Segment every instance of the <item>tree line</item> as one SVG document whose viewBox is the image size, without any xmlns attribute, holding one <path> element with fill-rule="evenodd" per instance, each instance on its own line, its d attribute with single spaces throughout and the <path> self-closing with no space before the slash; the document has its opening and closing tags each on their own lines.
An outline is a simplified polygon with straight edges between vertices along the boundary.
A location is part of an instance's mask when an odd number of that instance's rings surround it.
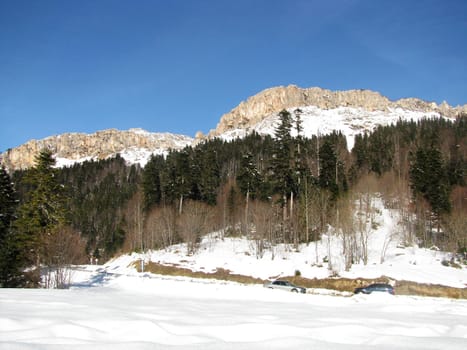
<svg viewBox="0 0 467 350">
<path fill-rule="evenodd" d="M 375 196 L 381 197 L 386 206 L 399 210 L 404 223 L 404 235 L 407 244 L 434 245 L 455 252 L 466 251 L 466 154 L 467 116 L 461 115 L 456 120 L 428 119 L 417 122 L 400 121 L 394 125 L 379 127 L 372 132 L 356 136 L 353 151 L 348 151 L 345 137 L 340 132 L 304 138 L 300 110 L 282 111 L 273 137 L 254 134 L 227 142 L 220 139 L 209 140 L 165 155 L 153 155 L 144 168 L 134 165 L 127 165 L 121 157 L 98 161 L 89 161 L 60 169 L 55 168 L 52 154 L 45 149 L 37 156 L 35 168 L 10 174 L 2 167 L 0 173 L 0 285 L 5 286 L 37 286 L 41 283 L 40 276 L 46 276 L 46 283 L 56 286 L 66 285 L 66 265 L 98 259 L 103 262 L 118 253 L 163 248 L 175 243 L 186 242 L 187 254 L 194 254 L 202 236 L 209 232 L 219 232 L 220 236 L 239 235 L 251 238 L 256 256 L 261 257 L 267 249 L 272 252 L 278 243 L 288 244 L 293 249 L 299 249 L 300 244 L 318 242 L 330 229 L 342 239 L 346 268 L 359 261 L 367 262 L 368 236 L 374 228 Z"/>
</svg>

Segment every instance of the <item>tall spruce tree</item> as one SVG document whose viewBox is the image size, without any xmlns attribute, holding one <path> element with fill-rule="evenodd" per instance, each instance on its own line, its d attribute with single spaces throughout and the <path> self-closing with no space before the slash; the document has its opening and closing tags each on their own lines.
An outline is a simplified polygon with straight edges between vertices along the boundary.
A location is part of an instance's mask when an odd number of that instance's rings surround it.
<svg viewBox="0 0 467 350">
<path fill-rule="evenodd" d="M 144 207 L 147 211 L 151 206 L 160 204 L 162 199 L 161 172 L 164 166 L 164 157 L 160 155 L 155 156 L 153 154 L 145 167 L 142 174 L 142 183 L 144 195 Z"/>
<path fill-rule="evenodd" d="M 4 240 L 10 228 L 10 226 L 13 220 L 17 202 L 16 196 L 11 179 L 5 168 L 2 166 L 0 169 L 0 244 Z"/>
<path fill-rule="evenodd" d="M 287 203 L 287 199 L 289 195 L 295 188 L 293 172 L 291 165 L 293 158 L 293 141 L 291 136 L 292 120 L 291 115 L 287 110 L 283 110 L 279 113 L 280 123 L 275 131 L 275 139 L 272 163 L 272 170 L 274 175 L 275 191 L 281 195 L 281 203 L 284 207 Z"/>
<path fill-rule="evenodd" d="M 15 225 L 20 242 L 21 258 L 30 266 L 36 265 L 35 274 L 32 275 L 33 283 L 39 284 L 39 268 L 48 256 L 47 243 L 54 239 L 66 222 L 66 212 L 65 199 L 62 185 L 57 180 L 57 170 L 53 167 L 55 164 L 55 160 L 52 156 L 52 152 L 48 150 L 42 150 L 36 158 L 36 165 L 27 175 L 25 179 L 32 188 L 26 199 L 20 206 L 18 212 L 18 218 Z"/>
<path fill-rule="evenodd" d="M 336 153 L 330 141 L 326 140 L 320 148 L 319 152 L 320 154 L 320 161 L 319 184 L 321 188 L 327 189 L 332 193 L 331 199 L 334 200 L 338 198 L 339 192 L 338 181 L 337 177 L 338 173 L 338 166 Z"/>
<path fill-rule="evenodd" d="M 434 213 L 438 218 L 443 213 L 449 212 L 451 207 L 449 199 L 450 190 L 449 181 L 442 157 L 441 151 L 434 147 L 425 148 L 421 147 L 416 151 L 415 158 L 410 169 L 410 177 L 412 189 L 415 194 L 422 195 L 429 203 Z"/>
<path fill-rule="evenodd" d="M 17 195 L 9 175 L 3 166 L 0 169 L 0 287 L 16 287 L 21 285 L 22 281 L 22 266 L 21 262 L 18 258 L 17 244 L 16 237 L 12 228 L 13 221 L 15 220 L 15 213 L 17 205 Z"/>
<path fill-rule="evenodd" d="M 240 161 L 240 166 L 237 177 L 236 176 L 237 183 L 243 195 L 250 197 L 254 199 L 257 195 L 261 185 L 261 177 L 259 172 L 254 162 L 253 156 L 251 152 L 246 152 L 243 156 Z"/>
<path fill-rule="evenodd" d="M 206 148 L 200 152 L 196 152 L 198 155 L 197 159 L 200 166 L 201 172 L 198 185 L 201 197 L 201 200 L 210 205 L 215 205 L 217 201 L 217 192 L 220 182 L 220 171 L 217 158 L 216 150 L 213 148 Z"/>
</svg>

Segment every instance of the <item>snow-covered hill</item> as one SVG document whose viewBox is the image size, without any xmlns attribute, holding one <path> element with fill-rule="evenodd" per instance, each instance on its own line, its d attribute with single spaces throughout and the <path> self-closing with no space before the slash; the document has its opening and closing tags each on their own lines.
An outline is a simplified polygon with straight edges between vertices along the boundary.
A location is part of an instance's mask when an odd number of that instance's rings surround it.
<svg viewBox="0 0 467 350">
<path fill-rule="evenodd" d="M 302 136 L 309 138 L 314 135 L 324 135 L 332 133 L 334 131 L 339 131 L 346 137 L 348 149 L 351 150 L 354 144 L 354 139 L 356 135 L 372 131 L 379 126 L 384 126 L 395 124 L 400 120 L 405 121 L 419 121 L 425 118 L 443 118 L 438 112 L 426 112 L 405 110 L 401 108 L 390 109 L 385 111 L 379 110 L 369 111 L 362 108 L 346 107 L 340 107 L 332 109 L 324 109 L 314 106 L 296 107 L 287 109 L 295 119 L 296 110 L 299 109 L 303 127 Z M 254 131 L 262 135 L 273 135 L 279 123 L 279 118 L 277 114 L 272 114 L 253 126 L 248 128 L 240 128 L 229 130 L 218 136 L 226 140 L 230 140 L 238 137 L 242 137 Z M 292 136 L 297 136 L 295 131 Z"/>
<path fill-rule="evenodd" d="M 274 247 L 274 260 L 270 249 L 261 256 L 256 255 L 254 242 L 243 237 L 223 237 L 220 231 L 205 236 L 195 254 L 187 255 L 186 245 L 180 244 L 163 250 L 123 255 L 103 265 L 78 266 L 74 269 L 70 290 L 24 289 L 0 289 L 0 349 L 100 349 L 104 350 L 133 349 L 279 349 L 304 348 L 337 350 L 344 349 L 465 349 L 467 345 L 467 301 L 442 298 L 432 298 L 396 295 L 383 294 L 373 295 L 335 296 L 309 293 L 299 294 L 264 288 L 261 284 L 245 285 L 232 282 L 158 275 L 135 270 L 135 263 L 143 260 L 208 272 L 221 268 L 237 273 L 266 279 L 293 275 L 298 269 L 304 278 L 325 277 L 330 274 L 327 264 L 316 264 L 316 250 L 319 263 L 326 256 L 331 259 L 333 272 L 345 277 L 377 277 L 384 275 L 397 279 L 440 284 L 461 288 L 467 286 L 467 268 L 444 267 L 440 262 L 451 257 L 448 253 L 413 246 L 402 248 L 399 244 L 404 238 L 398 228 L 398 218 L 395 212 L 379 205 L 376 229 L 369 234 L 369 265 L 356 264 L 348 272 L 343 268 L 339 235 L 323 236 L 317 245 L 301 245 L 297 252 L 289 246 L 279 244 Z M 383 246 L 391 233 L 391 237 L 384 263 L 380 262 Z"/>
<path fill-rule="evenodd" d="M 103 265 L 78 266 L 73 275 L 72 287 L 68 290 L 28 290 L 0 289 L 0 349 L 100 349 L 104 350 L 133 349 L 279 349 L 304 348 L 337 350 L 344 349 L 465 349 L 467 345 L 467 300 L 459 300 L 383 294 L 343 296 L 292 293 L 264 288 L 261 284 L 247 285 L 230 282 L 158 275 L 137 272 L 132 264 L 142 258 L 162 263 L 188 267 L 194 270 L 209 271 L 221 267 L 239 273 L 267 278 L 293 274 L 297 268 L 307 277 L 328 275 L 327 267 L 312 266 L 314 248 L 303 246 L 296 253 L 279 244 L 274 261 L 269 253 L 260 258 L 254 257 L 251 242 L 243 238 L 219 238 L 220 232 L 205 237 L 196 255 L 187 256 L 184 245 L 171 246 L 166 250 L 122 256 Z M 393 277 L 462 287 L 467 281 L 467 269 L 456 269 L 442 266 L 441 262 L 448 254 L 414 247 L 402 249 L 392 245 L 388 252 L 386 263 L 380 265 L 376 260 L 384 232 L 395 223 L 389 220 L 372 234 L 370 267 L 355 266 L 348 272 L 339 272 L 346 276 L 365 276 L 385 274 Z M 320 257 L 326 250 L 324 242 L 319 242 Z M 380 216 L 387 220 L 391 217 L 387 211 Z"/>
<path fill-rule="evenodd" d="M 404 230 L 400 225 L 397 211 L 384 208 L 381 202 L 374 203 L 378 208 L 374 222 L 376 228 L 368 233 L 368 262 L 366 266 L 362 261 L 358 261 L 346 272 L 344 261 L 342 236 L 330 230 L 328 235 L 324 235 L 318 243 L 302 244 L 296 252 L 290 245 L 279 244 L 260 253 L 256 249 L 255 242 L 244 237 L 223 237 L 221 232 L 216 232 L 204 237 L 196 253 L 188 256 L 185 244 L 175 245 L 159 251 L 149 251 L 143 254 L 136 253 L 122 256 L 109 263 L 106 268 L 111 271 L 126 274 L 136 274 L 134 263 L 142 259 L 147 262 L 153 262 L 187 268 L 195 271 L 212 272 L 220 268 L 228 270 L 234 273 L 263 279 L 272 279 L 284 276 L 293 276 L 298 270 L 304 278 L 326 278 L 332 274 L 350 278 L 374 278 L 385 276 L 398 280 L 403 280 L 431 284 L 438 284 L 460 288 L 467 288 L 467 267 L 459 268 L 444 266 L 442 261 L 449 261 L 452 257 L 451 253 L 430 249 L 419 248 L 415 245 L 405 246 Z"/>
</svg>

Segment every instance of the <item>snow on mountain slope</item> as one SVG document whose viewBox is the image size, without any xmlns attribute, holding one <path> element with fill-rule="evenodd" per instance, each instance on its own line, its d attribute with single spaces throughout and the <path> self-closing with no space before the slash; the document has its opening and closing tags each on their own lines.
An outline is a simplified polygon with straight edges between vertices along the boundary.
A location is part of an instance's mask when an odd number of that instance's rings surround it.
<svg viewBox="0 0 467 350">
<path fill-rule="evenodd" d="M 227 140 L 244 136 L 254 130 L 259 133 L 273 135 L 277 124 L 279 111 L 286 108 L 293 114 L 297 108 L 302 109 L 303 136 L 308 137 L 319 134 L 328 134 L 334 131 L 340 131 L 346 136 L 349 150 L 353 148 L 355 135 L 371 131 L 379 125 L 388 125 L 401 119 L 418 121 L 422 118 L 452 118 L 467 111 L 467 106 L 450 107 L 447 103 L 438 104 L 411 98 L 392 101 L 376 92 L 365 90 L 333 91 L 317 88 L 302 89 L 296 86 L 269 88 L 242 102 L 230 112 L 222 116 L 217 128 L 211 131 L 206 139 L 200 134 L 194 139 L 188 136 L 166 133 L 154 133 L 139 129 L 123 131 L 112 129 L 98 131 L 92 134 L 70 133 L 48 137 L 41 140 L 32 140 L 18 147 L 8 150 L 0 155 L 0 161 L 9 170 L 25 169 L 34 165 L 34 158 L 44 147 L 51 150 L 58 161 L 57 166 L 67 166 L 90 159 L 106 159 L 120 153 L 129 164 L 137 163 L 143 166 L 147 163 L 151 154 L 164 154 L 170 149 L 177 149 L 196 144 L 210 138 L 217 137 Z"/>
<path fill-rule="evenodd" d="M 291 114 L 294 119 L 296 109 L 302 110 L 300 115 L 303 129 L 302 136 L 309 137 L 320 134 L 323 135 L 332 133 L 334 131 L 340 131 L 346 137 L 348 149 L 351 150 L 354 144 L 354 139 L 356 135 L 372 131 L 379 125 L 384 126 L 395 124 L 400 120 L 405 121 L 419 121 L 424 118 L 441 118 L 442 116 L 436 112 L 426 112 L 405 110 L 401 108 L 390 108 L 386 111 L 379 110 L 371 111 L 362 108 L 348 107 L 340 107 L 332 109 L 322 109 L 315 106 L 301 106 L 287 109 Z M 254 131 L 262 135 L 273 135 L 279 123 L 279 118 L 276 113 L 267 117 L 254 126 L 247 129 L 236 129 L 227 131 L 219 136 L 226 140 L 231 140 L 238 137 L 242 137 Z M 292 135 L 296 137 L 296 130 L 293 129 Z"/>
<path fill-rule="evenodd" d="M 34 165 L 37 154 L 44 149 L 49 149 L 57 160 L 58 167 L 71 165 L 88 160 L 95 160 L 111 158 L 119 154 L 130 164 L 140 163 L 143 167 L 149 159 L 151 154 L 163 154 L 172 149 L 177 150 L 193 144 L 193 138 L 183 135 L 168 133 L 154 133 L 139 129 L 132 129 L 123 131 L 114 129 L 107 129 L 90 134 L 80 133 L 67 133 L 48 137 L 41 140 L 32 140 L 18 147 L 8 150 L 0 155 L 0 161 L 8 170 L 26 169 Z"/>
<path fill-rule="evenodd" d="M 219 268 L 227 269 L 233 273 L 251 276 L 263 279 L 272 279 L 284 276 L 293 276 L 298 270 L 304 278 L 325 278 L 332 274 L 350 278 L 376 278 L 384 275 L 398 280 L 407 280 L 421 283 L 438 284 L 461 288 L 467 287 L 467 267 L 459 269 L 443 266 L 442 261 L 451 258 L 451 253 L 419 248 L 415 245 L 403 248 L 403 228 L 398 225 L 399 218 L 396 211 L 384 208 L 381 202 L 376 202 L 378 209 L 375 221 L 377 228 L 369 233 L 368 262 L 366 266 L 361 260 L 353 265 L 349 271 L 345 270 L 342 241 L 342 236 L 334 234 L 324 235 L 318 243 L 302 244 L 297 252 L 289 245 L 279 244 L 260 254 L 256 251 L 255 242 L 242 237 L 223 237 L 219 231 L 204 237 L 196 253 L 188 256 L 185 244 L 175 245 L 162 250 L 147 252 L 143 254 L 134 253 L 120 257 L 105 266 L 109 271 L 130 274 L 136 273 L 135 269 L 129 266 L 142 258 L 147 261 L 188 268 L 194 271 L 212 272 Z M 389 246 L 384 253 L 384 245 Z M 329 260 L 330 264 L 324 262 L 325 258 Z M 384 254 L 384 263 L 380 262 Z"/>
<path fill-rule="evenodd" d="M 412 121 L 416 122 L 424 118 L 442 118 L 440 114 L 436 112 L 411 111 L 400 108 L 390 108 L 386 111 L 379 110 L 369 111 L 362 108 L 346 107 L 340 107 L 332 109 L 322 109 L 315 106 L 306 106 L 288 109 L 294 118 L 296 108 L 302 111 L 300 115 L 303 129 L 302 136 L 309 137 L 328 134 L 339 130 L 346 137 L 348 149 L 353 149 L 355 135 L 370 132 L 380 125 L 384 126 L 397 123 L 399 120 Z M 127 133 L 134 134 L 148 139 L 151 146 L 132 146 L 122 147 L 117 151 L 106 156 L 111 157 L 118 153 L 125 159 L 128 164 L 138 164 L 144 167 L 152 155 L 168 154 L 169 146 L 173 149 L 181 149 L 200 141 L 178 135 L 153 133 L 140 129 L 130 129 Z M 253 127 L 231 130 L 221 133 L 218 137 L 227 141 L 237 138 L 241 138 L 254 131 L 262 135 L 273 135 L 279 123 L 279 116 L 275 114 L 265 118 Z M 57 167 L 69 166 L 87 160 L 98 159 L 98 157 L 88 156 L 74 159 L 67 157 L 57 156 Z M 296 130 L 292 129 L 292 135 L 297 136 Z M 160 148 L 155 146 L 161 143 Z"/>
<path fill-rule="evenodd" d="M 169 148 L 158 148 L 154 149 L 144 148 L 130 147 L 124 149 L 118 153 L 125 161 L 128 165 L 139 164 L 142 168 L 146 165 L 152 155 L 165 155 L 169 152 Z M 85 157 L 76 159 L 72 159 L 61 157 L 55 157 L 56 162 L 55 167 L 60 168 L 64 167 L 68 167 L 87 161 L 98 160 L 98 158 L 89 156 Z M 106 158 L 111 158 L 116 156 L 116 154 L 111 154 Z"/>
</svg>

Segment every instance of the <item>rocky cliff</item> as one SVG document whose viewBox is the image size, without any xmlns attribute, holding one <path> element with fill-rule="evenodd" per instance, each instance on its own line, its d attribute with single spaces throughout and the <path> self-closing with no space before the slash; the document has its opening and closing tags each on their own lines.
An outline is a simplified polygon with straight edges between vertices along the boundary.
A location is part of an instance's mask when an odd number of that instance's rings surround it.
<svg viewBox="0 0 467 350">
<path fill-rule="evenodd" d="M 109 129 L 91 134 L 77 133 L 68 133 L 50 137 L 40 140 L 32 140 L 18 147 L 11 149 L 0 155 L 1 161 L 9 170 L 24 169 L 34 165 L 34 158 L 42 149 L 46 148 L 52 151 L 54 155 L 58 159 L 62 158 L 71 161 L 77 161 L 87 159 L 104 159 L 118 153 L 127 152 L 132 149 L 134 153 L 144 151 L 148 153 L 160 153 L 172 149 L 180 149 L 192 143 L 193 139 L 187 136 L 164 133 L 152 133 L 139 129 L 131 129 L 127 131 L 121 131 L 114 129 Z"/>
<path fill-rule="evenodd" d="M 323 110 L 328 110 L 340 107 L 352 107 L 365 109 L 370 112 L 375 111 L 387 111 L 391 109 L 401 108 L 405 110 L 430 113 L 434 112 L 450 118 L 457 116 L 460 112 L 467 113 L 467 105 L 453 108 L 444 102 L 439 105 L 433 102 L 428 102 L 414 98 L 409 98 L 392 101 L 377 92 L 366 90 L 332 91 L 316 87 L 308 88 L 300 88 L 293 85 L 285 87 L 276 87 L 265 90 L 253 96 L 242 102 L 230 112 L 222 116 L 217 128 L 208 135 L 213 138 L 233 129 L 243 129 L 255 126 L 265 118 L 284 109 L 296 107 L 315 106 Z"/>
<path fill-rule="evenodd" d="M 243 135 L 235 130 L 266 129 L 265 133 L 270 132 L 271 126 L 265 128 L 261 123 L 267 122 L 269 118 L 284 109 L 303 108 L 309 118 L 314 118 L 314 128 L 322 133 L 338 127 L 347 127 L 349 136 L 372 129 L 365 124 L 377 125 L 393 122 L 404 116 L 441 116 L 452 118 L 461 113 L 467 113 L 467 105 L 452 108 L 445 102 L 439 105 L 414 98 L 401 99 L 397 101 L 392 101 L 376 92 L 365 90 L 332 91 L 315 87 L 305 89 L 291 85 L 286 87 L 277 87 L 265 90 L 242 102 L 230 112 L 222 116 L 216 129 L 211 131 L 207 137 L 226 136 L 230 132 L 232 136 Z M 140 129 L 133 129 L 122 131 L 111 129 L 90 134 L 72 133 L 49 137 L 42 140 L 33 140 L 0 155 L 0 161 L 10 170 L 29 168 L 34 164 L 34 158 L 43 147 L 52 150 L 56 158 L 64 160 L 61 165 L 87 159 L 103 159 L 119 153 L 126 159 L 144 164 L 152 153 L 161 153 L 171 149 L 179 149 L 205 140 L 206 136 L 197 133 L 195 140 L 187 136 L 157 133 L 150 133 Z M 346 111 L 333 112 L 340 107 L 348 107 Z M 316 123 L 318 117 L 320 124 Z"/>
</svg>

